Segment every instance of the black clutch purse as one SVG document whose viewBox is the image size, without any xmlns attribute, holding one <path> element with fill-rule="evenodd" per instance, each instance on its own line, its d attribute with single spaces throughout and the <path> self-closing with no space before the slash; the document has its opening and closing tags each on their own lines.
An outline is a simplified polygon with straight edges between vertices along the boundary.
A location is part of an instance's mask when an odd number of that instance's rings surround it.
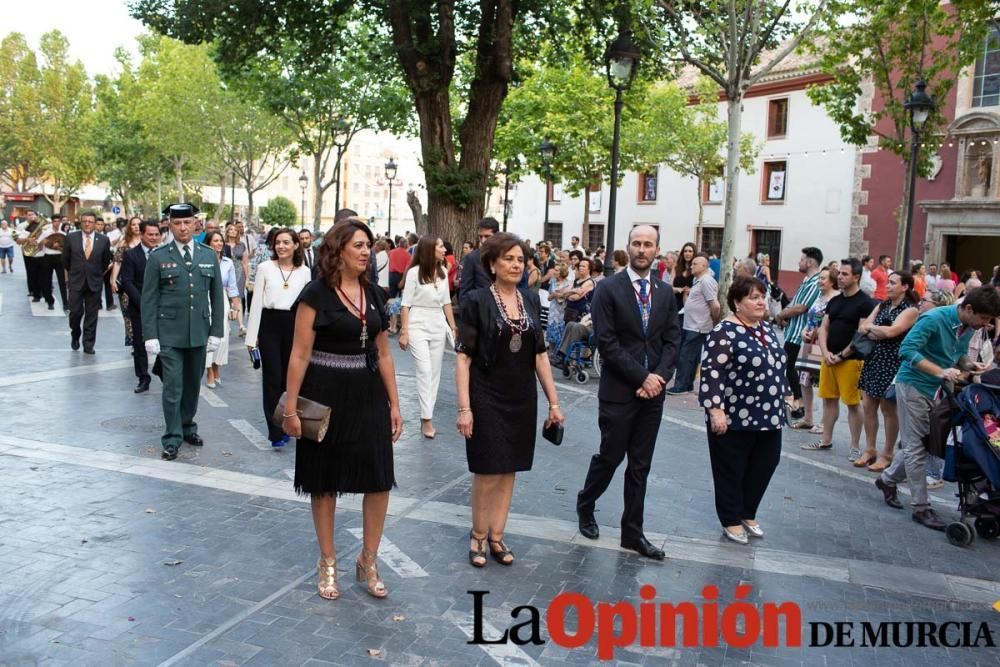
<svg viewBox="0 0 1000 667">
<path fill-rule="evenodd" d="M 563 425 L 553 421 L 553 422 L 543 428 L 542 434 L 544 438 L 556 446 L 561 445 L 563 439 L 564 431 Z"/>
</svg>

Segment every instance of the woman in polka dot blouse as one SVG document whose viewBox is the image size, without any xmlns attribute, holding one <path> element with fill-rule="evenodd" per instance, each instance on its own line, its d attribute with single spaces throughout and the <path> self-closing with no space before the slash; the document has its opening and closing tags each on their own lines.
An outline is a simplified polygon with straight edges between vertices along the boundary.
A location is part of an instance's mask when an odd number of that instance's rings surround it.
<svg viewBox="0 0 1000 667">
<path fill-rule="evenodd" d="M 756 520 L 756 512 L 780 457 L 782 428 L 787 422 L 784 400 L 792 394 L 786 380 L 785 368 L 787 361 L 781 342 L 769 324 L 762 320 L 767 312 L 765 287 L 757 278 L 742 276 L 734 279 L 726 298 L 731 314 L 719 323 L 709 335 L 703 348 L 699 399 L 706 412 L 709 448 L 715 491 L 716 510 L 726 538 L 741 544 L 748 544 L 748 536 L 763 538 L 763 531 Z"/>
</svg>

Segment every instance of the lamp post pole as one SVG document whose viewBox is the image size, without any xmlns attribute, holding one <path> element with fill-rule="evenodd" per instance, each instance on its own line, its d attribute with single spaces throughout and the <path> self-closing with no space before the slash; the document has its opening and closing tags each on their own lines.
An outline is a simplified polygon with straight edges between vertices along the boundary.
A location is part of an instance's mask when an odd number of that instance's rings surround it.
<svg viewBox="0 0 1000 667">
<path fill-rule="evenodd" d="M 911 131 L 911 141 L 908 179 L 909 183 L 907 213 L 903 238 L 902 259 L 902 270 L 909 271 L 910 247 L 913 212 L 915 204 L 915 192 L 919 155 L 921 130 L 929 115 L 937 107 L 933 97 L 926 93 L 926 83 L 921 79 L 915 84 L 915 91 L 911 93 L 903 107 L 909 111 Z"/>
<path fill-rule="evenodd" d="M 397 164 L 392 157 L 384 166 L 386 179 L 388 180 L 389 188 L 389 196 L 387 220 L 387 236 L 391 237 L 391 224 L 392 196 L 393 182 L 396 177 L 398 165 Z"/>
<path fill-rule="evenodd" d="M 630 29 L 621 28 L 617 38 L 608 46 L 604 57 L 607 77 L 609 84 L 616 92 L 614 107 L 614 125 L 611 162 L 611 176 L 609 202 L 607 239 L 605 245 L 607 258 L 611 258 L 614 254 L 618 168 L 620 159 L 620 130 L 624 91 L 629 87 L 635 75 L 639 59 L 639 51 L 632 41 Z M 605 265 L 605 273 L 608 277 L 614 273 L 613 262 L 609 261 Z"/>
<path fill-rule="evenodd" d="M 620 156 L 620 136 L 621 114 L 623 103 L 623 91 L 621 87 L 616 87 L 616 96 L 614 106 L 614 124 L 611 161 L 611 177 L 609 199 L 608 224 L 608 232 L 605 246 L 606 250 L 605 257 L 614 257 L 614 248 L 616 217 L 617 184 Z M 605 276 L 613 275 L 614 269 L 611 261 L 605 263 Z"/>
<path fill-rule="evenodd" d="M 337 151 L 337 158 L 335 172 L 335 183 L 336 187 L 335 196 L 335 213 L 340 210 L 341 171 L 342 157 L 350 136 L 350 127 L 344 117 L 340 116 L 335 123 L 334 128 L 334 141 Z"/>
<path fill-rule="evenodd" d="M 550 198 L 548 190 L 551 180 L 551 164 L 556 154 L 557 148 L 555 144 L 547 139 L 540 144 L 539 149 L 543 164 L 543 172 L 545 176 L 545 186 L 544 190 L 545 196 L 543 238 L 545 238 L 549 221 L 549 206 Z"/>
<path fill-rule="evenodd" d="M 303 170 L 298 180 L 300 185 L 301 193 L 300 220 L 300 228 L 304 228 L 304 220 L 305 206 L 306 192 L 308 185 L 308 178 Z"/>
</svg>

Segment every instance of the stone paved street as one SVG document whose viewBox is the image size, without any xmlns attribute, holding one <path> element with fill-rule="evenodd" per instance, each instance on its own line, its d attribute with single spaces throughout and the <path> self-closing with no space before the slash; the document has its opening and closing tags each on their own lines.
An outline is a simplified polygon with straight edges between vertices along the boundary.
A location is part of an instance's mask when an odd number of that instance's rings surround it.
<svg viewBox="0 0 1000 667">
<path fill-rule="evenodd" d="M 614 653 L 619 665 L 999 665 L 1000 651 L 990 648 L 810 646 L 810 622 L 956 622 L 985 623 L 999 642 L 1000 544 L 980 540 L 963 550 L 883 504 L 870 474 L 847 463 L 847 422 L 838 423 L 834 451 L 808 454 L 798 448 L 810 436 L 786 431 L 782 460 L 758 514 L 768 536 L 746 548 L 723 541 L 715 514 L 704 427 L 692 396 L 669 398 L 650 477 L 646 506 L 646 536 L 667 550 L 666 562 L 651 562 L 618 548 L 617 526 L 622 507 L 622 471 L 598 506 L 602 539 L 591 543 L 576 532 L 575 496 L 598 444 L 596 382 L 558 385 L 567 423 L 564 445 L 557 448 L 539 439 L 533 471 L 518 476 L 507 540 L 518 558 L 513 568 L 472 569 L 467 562 L 470 484 L 462 441 L 454 431 L 453 356 L 446 355 L 435 441 L 421 439 L 410 355 L 395 350 L 406 432 L 394 450 L 398 488 L 393 494 L 379 563 L 391 596 L 375 601 L 353 577 L 353 561 L 360 549 L 360 497 L 340 498 L 336 529 L 342 600 L 329 602 L 315 595 L 316 546 L 307 500 L 294 495 L 290 478 L 296 448 L 271 452 L 261 409 L 259 379 L 234 332 L 222 387 L 203 390 L 197 422 L 207 445 L 199 451 L 184 445 L 176 462 L 159 460 L 160 384 L 138 397 L 119 313 L 101 313 L 96 357 L 70 351 L 67 322 L 58 311 L 31 310 L 20 271 L 0 280 L 0 667 L 31 665 L 536 665 L 597 663 L 597 635 L 578 649 L 562 648 L 550 639 L 544 612 L 560 592 L 580 592 L 592 600 L 638 605 L 643 584 L 656 587 L 656 602 L 705 604 L 703 586 L 718 586 L 720 615 L 741 584 L 752 586 L 749 603 L 795 601 L 802 609 L 803 646 L 640 648 L 637 642 Z M 483 635 L 491 639 L 528 615 L 510 616 L 520 604 L 540 609 L 542 644 L 468 644 L 473 628 L 473 590 L 485 591 Z M 933 493 L 936 510 L 956 517 L 953 484 Z M 577 615 L 568 615 L 567 632 L 575 632 Z"/>
</svg>

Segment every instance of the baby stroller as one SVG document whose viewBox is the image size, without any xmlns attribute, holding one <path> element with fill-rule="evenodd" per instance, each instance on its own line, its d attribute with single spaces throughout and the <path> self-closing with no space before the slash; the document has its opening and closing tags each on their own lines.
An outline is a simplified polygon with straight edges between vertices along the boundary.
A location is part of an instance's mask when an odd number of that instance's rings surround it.
<svg viewBox="0 0 1000 667">
<path fill-rule="evenodd" d="M 957 395 L 959 437 L 951 438 L 945 450 L 945 463 L 943 478 L 948 481 L 957 482 L 960 518 L 946 526 L 946 537 L 952 545 L 965 547 L 972 544 L 976 534 L 984 540 L 992 540 L 1000 536 L 1000 386 L 993 384 L 970 384 Z M 993 383 L 997 379 L 989 378 Z"/>
</svg>

